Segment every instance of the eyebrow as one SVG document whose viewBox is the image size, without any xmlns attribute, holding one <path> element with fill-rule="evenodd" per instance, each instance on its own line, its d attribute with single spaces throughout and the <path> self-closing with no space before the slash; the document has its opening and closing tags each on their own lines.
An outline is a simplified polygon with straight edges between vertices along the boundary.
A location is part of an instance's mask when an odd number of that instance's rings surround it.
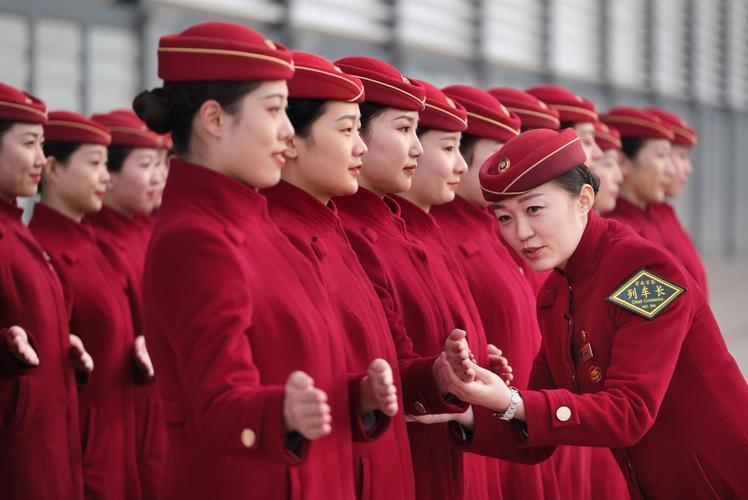
<svg viewBox="0 0 748 500">
<path fill-rule="evenodd" d="M 545 193 L 529 193 L 518 198 L 518 202 L 523 202 L 543 195 Z"/>
<path fill-rule="evenodd" d="M 287 96 L 281 93 L 273 93 L 275 94 L 270 94 L 262 97 L 262 99 L 267 99 L 278 98 L 285 99 L 286 97 Z"/>
<path fill-rule="evenodd" d="M 361 117 L 353 114 L 348 114 L 340 117 L 335 120 L 336 122 L 345 120 L 349 119 L 355 121 L 356 121 Z"/>
<path fill-rule="evenodd" d="M 410 115 L 401 115 L 392 119 L 392 121 L 395 121 L 400 119 L 404 119 L 411 123 L 414 123 L 416 119 L 416 118 Z"/>
<path fill-rule="evenodd" d="M 42 135 L 42 133 L 30 131 L 25 131 L 27 132 L 23 132 L 20 134 L 21 136 L 30 135 L 34 137 L 34 138 L 41 137 Z"/>
</svg>

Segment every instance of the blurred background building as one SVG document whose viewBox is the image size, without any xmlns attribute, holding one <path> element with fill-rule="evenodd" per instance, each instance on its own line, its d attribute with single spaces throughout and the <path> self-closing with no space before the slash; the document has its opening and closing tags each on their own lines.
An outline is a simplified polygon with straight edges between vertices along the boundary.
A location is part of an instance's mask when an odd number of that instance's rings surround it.
<svg viewBox="0 0 748 500">
<path fill-rule="evenodd" d="M 713 293 L 712 301 L 724 329 L 745 332 L 748 324 L 748 252 L 748 0 L 0 0 L 0 80 L 41 95 L 51 109 L 66 108 L 88 113 L 129 106 L 134 95 L 142 89 L 158 85 L 155 56 L 158 37 L 203 20 L 228 20 L 243 23 L 292 48 L 315 52 L 332 59 L 346 55 L 365 54 L 389 60 L 409 76 L 425 79 L 435 84 L 466 83 L 484 86 L 508 85 L 523 88 L 545 82 L 559 83 L 596 102 L 601 112 L 616 104 L 664 106 L 683 116 L 698 130 L 700 141 L 692 156 L 696 169 L 685 193 L 676 203 L 677 209 L 708 262 Z M 748 335 L 736 336 L 744 369 L 748 366 Z"/>
</svg>

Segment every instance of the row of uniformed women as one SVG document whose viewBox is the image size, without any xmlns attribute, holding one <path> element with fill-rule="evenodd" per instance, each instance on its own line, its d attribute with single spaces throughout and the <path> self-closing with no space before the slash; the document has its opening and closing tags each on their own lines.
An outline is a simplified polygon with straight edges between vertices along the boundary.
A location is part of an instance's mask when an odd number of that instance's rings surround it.
<svg viewBox="0 0 748 500">
<path fill-rule="evenodd" d="M 144 344 L 139 286 L 151 212 L 157 207 L 164 182 L 166 144 L 131 112 L 117 111 L 90 119 L 65 111 L 47 113 L 42 102 L 4 84 L 0 88 L 0 122 L 2 126 L 2 233 L 3 276 L 2 312 L 4 360 L 2 469 L 4 492 L 11 498 L 156 498 L 167 441 L 160 402 L 154 382 L 154 370 Z M 43 188 L 27 230 L 21 223 L 14 197 L 34 195 L 40 182 Z M 77 349 L 74 367 L 66 361 L 69 343 Z M 78 392 L 68 383 L 77 365 Z M 129 266 L 128 258 L 140 263 L 140 271 Z M 95 359 L 96 376 L 88 377 Z M 73 342 L 66 341 L 67 332 L 74 332 Z"/>
<path fill-rule="evenodd" d="M 158 488 L 165 498 L 503 498 L 626 497 L 623 475 L 607 466 L 611 453 L 596 448 L 562 447 L 543 466 L 517 465 L 546 459 L 557 444 L 623 447 L 617 453 L 632 494 L 663 499 L 699 487 L 740 495 L 746 486 L 735 470 L 746 453 L 745 383 L 726 350 L 700 291 L 669 253 L 641 241 L 621 225 L 605 222 L 589 210 L 609 211 L 621 178 L 614 163 L 606 164 L 593 139 L 616 141 L 585 101 L 556 86 L 520 91 L 452 86 L 443 90 L 406 78 L 388 64 L 366 57 L 347 57 L 332 64 L 312 54 L 286 51 L 246 27 L 208 22 L 160 39 L 158 68 L 165 86 L 137 97 L 134 109 L 153 131 L 172 134 L 176 154 L 143 270 L 142 201 L 157 196 L 158 184 L 127 184 L 127 160 L 147 170 L 142 141 L 123 153 L 110 148 L 110 166 L 122 165 L 110 193 L 102 190 L 107 174 L 94 150 L 106 134 L 156 137 L 117 112 L 107 128 L 72 114 L 47 122 L 46 135 L 62 122 L 73 151 L 65 161 L 61 148 L 45 166 L 42 202 L 31 223 L 62 279 L 68 304 L 86 306 L 79 316 L 106 314 L 106 335 L 69 315 L 70 331 L 87 330 L 98 369 L 80 396 L 84 434 L 127 443 L 121 452 L 107 451 L 113 468 L 101 482 L 103 454 L 83 462 L 84 482 L 92 497 L 150 498 Z M 2 365 L 11 397 L 8 443 L 27 443 L 31 422 L 24 421 L 26 386 L 41 368 L 37 337 L 58 338 L 67 330 L 49 318 L 39 329 L 16 302 L 2 322 L 11 326 Z M 142 314 L 163 405 L 148 391 L 139 396 L 122 378 L 132 349 L 141 374 L 154 375 L 139 333 Z M 669 451 L 667 464 L 682 476 L 687 461 L 694 484 L 658 476 L 648 447 L 662 447 L 668 431 L 690 434 Z M 722 449 L 706 450 L 693 425 L 693 402 L 682 393 L 695 393 L 714 413 L 702 417 L 726 435 L 710 436 Z M 15 469 L 13 497 L 74 497 L 74 485 L 20 481 Z M 8 183 L 4 198 L 32 194 L 42 160 L 26 161 L 25 190 Z M 74 222 L 100 206 L 100 194 L 110 209 L 93 218 L 105 263 L 85 227 Z M 541 293 L 540 328 L 535 313 L 534 292 L 552 268 L 557 269 Z M 122 287 L 107 304 L 100 296 L 110 273 Z M 114 407 L 127 414 L 127 397 L 141 402 L 130 417 L 111 417 Z M 18 219 L 7 219 L 17 241 L 29 241 Z M 69 427 L 67 451 L 74 458 L 78 430 Z M 571 288 L 584 299 L 585 308 L 571 308 Z M 603 178 L 600 198 L 593 194 L 600 181 L 582 164 L 586 162 Z M 58 471 L 73 472 L 77 461 L 58 461 Z M 2 272 L 13 277 L 25 269 L 18 261 Z M 157 437 L 163 420 L 168 430 L 168 447 Z M 2 463 L 18 457 L 3 442 Z M 153 479 L 165 451 L 165 469 L 160 480 Z M 32 108 L 23 95 L 10 108 Z M 76 153 L 89 170 L 71 168 Z M 61 362 L 55 375 L 64 381 L 68 370 Z M 564 111 L 580 111 L 583 119 L 565 118 Z M 578 130 L 558 133 L 559 121 Z M 491 199 L 501 224 L 486 210 Z M 644 266 L 648 274 L 623 280 Z M 690 357 L 695 345 L 706 362 Z M 578 260 L 576 277 L 565 265 Z M 30 122 L 30 112 L 9 129 Z M 670 421 L 655 417 L 667 407 Z M 512 371 L 495 344 L 512 360 Z M 713 383 L 718 364 L 721 388 Z M 79 347 L 78 366 L 87 358 Z"/>
</svg>

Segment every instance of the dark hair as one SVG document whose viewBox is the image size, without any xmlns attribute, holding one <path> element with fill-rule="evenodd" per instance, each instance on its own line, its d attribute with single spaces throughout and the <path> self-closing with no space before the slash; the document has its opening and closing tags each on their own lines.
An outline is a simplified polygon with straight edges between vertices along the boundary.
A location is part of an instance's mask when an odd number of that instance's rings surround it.
<svg viewBox="0 0 748 500">
<path fill-rule="evenodd" d="M 460 152 L 469 169 L 471 165 L 474 157 L 474 150 L 475 146 L 481 137 L 463 132 L 460 143 Z"/>
<path fill-rule="evenodd" d="M 111 172 L 120 172 L 125 161 L 131 152 L 136 148 L 131 146 L 117 145 L 110 145 L 108 148 L 108 152 L 107 169 Z"/>
<path fill-rule="evenodd" d="M 361 116 L 361 135 L 364 136 L 368 133 L 368 127 L 371 121 L 377 116 L 386 111 L 387 107 L 376 103 L 365 102 L 364 102 L 359 105 Z"/>
<path fill-rule="evenodd" d="M 572 195 L 578 195 L 584 185 L 591 185 L 596 195 L 600 186 L 600 178 L 585 165 L 581 164 L 554 179 L 553 182 Z"/>
<path fill-rule="evenodd" d="M 59 163 L 65 164 L 73 153 L 83 145 L 81 143 L 46 141 L 43 145 L 43 150 L 46 157 L 54 157 Z"/>
<path fill-rule="evenodd" d="M 634 159 L 645 144 L 647 139 L 636 137 L 622 137 L 621 140 L 622 147 L 621 148 L 625 156 L 631 160 Z"/>
<path fill-rule="evenodd" d="M 225 111 L 232 115 L 238 112 L 238 103 L 247 94 L 261 85 L 261 81 L 202 81 L 198 82 L 165 82 L 163 87 L 141 92 L 133 101 L 133 110 L 153 131 L 163 134 L 171 131 L 176 154 L 184 154 L 189 150 L 192 122 L 201 105 L 208 100 L 216 100 Z"/>
<path fill-rule="evenodd" d="M 309 135 L 311 127 L 315 120 L 324 113 L 328 101 L 320 99 L 288 99 L 288 106 L 286 111 L 290 121 L 294 128 L 296 135 L 306 138 Z"/>
<path fill-rule="evenodd" d="M 4 135 L 16 122 L 5 120 L 0 120 L 0 141 Z"/>
<path fill-rule="evenodd" d="M 567 128 L 574 128 L 577 123 L 578 122 L 564 121 L 560 121 L 560 123 L 559 130 Z"/>
</svg>

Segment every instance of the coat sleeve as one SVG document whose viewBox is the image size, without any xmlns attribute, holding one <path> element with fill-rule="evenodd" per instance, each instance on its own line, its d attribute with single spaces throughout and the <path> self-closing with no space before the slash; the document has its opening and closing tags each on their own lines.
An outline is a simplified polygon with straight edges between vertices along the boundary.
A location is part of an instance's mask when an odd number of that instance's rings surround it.
<svg viewBox="0 0 748 500">
<path fill-rule="evenodd" d="M 240 256 L 234 242 L 221 234 L 195 228 L 184 228 L 162 235 L 150 253 L 148 266 L 155 271 L 148 281 L 151 304 L 160 323 L 156 331 L 163 332 L 176 362 L 177 373 L 186 394 L 197 431 L 218 448 L 228 453 L 255 457 L 289 464 L 299 463 L 300 457 L 284 448 L 284 440 L 287 434 L 283 417 L 284 385 L 262 385 L 261 376 L 253 360 L 253 352 L 248 338 L 253 328 L 253 301 Z M 248 429 L 256 439 L 249 448 L 243 442 Z M 302 457 L 308 444 L 302 446 Z"/>
<path fill-rule="evenodd" d="M 653 424 L 671 380 L 686 336 L 691 326 L 697 295 L 686 291 L 653 319 L 649 320 L 608 302 L 604 306 L 616 325 L 609 365 L 605 373 L 603 389 L 596 393 L 576 394 L 564 389 L 550 389 L 522 392 L 527 415 L 528 445 L 562 444 L 620 448 L 630 447 L 640 440 Z M 638 260 L 649 271 L 681 286 L 688 283 L 685 272 L 667 257 L 649 258 L 643 257 Z M 562 419 L 556 413 L 562 406 L 571 411 L 562 410 Z"/>
<path fill-rule="evenodd" d="M 438 356 L 421 357 L 413 351 L 413 344 L 407 334 L 389 274 L 377 256 L 369 241 L 354 232 L 348 232 L 349 239 L 383 307 L 395 346 L 398 358 L 403 394 L 404 413 L 416 415 L 425 414 L 460 413 L 466 411 L 467 405 L 461 402 L 453 403 L 445 399 L 439 389 L 433 376 L 432 366 Z"/>
<path fill-rule="evenodd" d="M 543 344 L 541 343 L 540 349 L 533 362 L 528 385 L 528 388 L 532 390 L 549 389 L 555 388 L 555 385 L 549 365 Z"/>
</svg>

